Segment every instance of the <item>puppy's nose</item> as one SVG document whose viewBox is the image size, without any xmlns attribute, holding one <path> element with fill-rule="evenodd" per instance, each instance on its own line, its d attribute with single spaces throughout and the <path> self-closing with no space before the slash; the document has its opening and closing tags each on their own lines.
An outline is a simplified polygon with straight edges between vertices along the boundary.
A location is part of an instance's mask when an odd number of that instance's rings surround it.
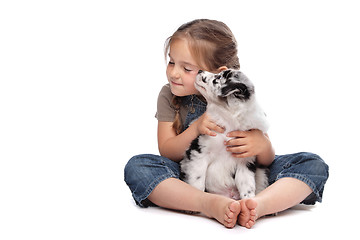
<svg viewBox="0 0 360 240">
<path fill-rule="evenodd" d="M 199 74 L 203 72 L 202 70 L 199 70 L 198 73 Z"/>
</svg>

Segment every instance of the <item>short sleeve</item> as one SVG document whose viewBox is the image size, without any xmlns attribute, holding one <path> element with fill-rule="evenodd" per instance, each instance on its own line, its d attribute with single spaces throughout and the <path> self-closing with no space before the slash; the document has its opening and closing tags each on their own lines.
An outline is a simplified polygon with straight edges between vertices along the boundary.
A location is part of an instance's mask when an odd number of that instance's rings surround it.
<svg viewBox="0 0 360 240">
<path fill-rule="evenodd" d="M 171 103 L 173 96 L 169 84 L 165 84 L 167 85 L 164 85 L 159 94 L 157 104 L 157 112 L 155 116 L 158 120 L 158 121 L 167 122 L 173 122 L 175 118 L 175 112 L 174 108 Z"/>
</svg>

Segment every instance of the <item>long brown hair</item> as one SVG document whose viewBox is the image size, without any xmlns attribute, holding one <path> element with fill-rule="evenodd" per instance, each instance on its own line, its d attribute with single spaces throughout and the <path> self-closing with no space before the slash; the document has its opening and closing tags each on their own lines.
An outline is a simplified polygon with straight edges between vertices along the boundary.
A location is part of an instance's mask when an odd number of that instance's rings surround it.
<svg viewBox="0 0 360 240">
<path fill-rule="evenodd" d="M 185 38 L 189 45 L 190 52 L 200 68 L 200 69 L 212 72 L 217 72 L 220 67 L 225 66 L 228 68 L 236 69 L 240 69 L 240 65 L 237 53 L 237 43 L 233 34 L 227 25 L 219 21 L 206 19 L 197 19 L 182 25 L 177 29 L 173 35 L 166 40 L 164 52 L 166 60 L 170 47 L 171 43 L 174 39 Z M 181 101 L 179 97 L 174 96 L 172 100 L 172 104 L 175 108 L 176 114 L 175 119 L 172 126 L 176 133 L 176 134 L 180 134 L 182 130 L 181 118 L 179 112 Z"/>
</svg>

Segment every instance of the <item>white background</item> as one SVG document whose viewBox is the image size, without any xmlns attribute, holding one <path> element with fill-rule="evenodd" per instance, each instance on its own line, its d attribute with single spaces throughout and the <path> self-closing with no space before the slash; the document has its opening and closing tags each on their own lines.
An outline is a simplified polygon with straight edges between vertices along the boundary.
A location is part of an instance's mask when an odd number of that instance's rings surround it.
<svg viewBox="0 0 360 240">
<path fill-rule="evenodd" d="M 174 239 L 193 238 L 197 236 L 242 237 L 298 238 L 332 236 L 357 236 L 354 219 L 359 213 L 356 197 L 359 181 L 359 97 L 358 90 L 360 57 L 359 8 L 356 1 L 167 1 L 1 1 L 0 6 L 0 239 L 122 239 L 127 238 Z M 260 219 L 252 231 L 239 227 L 229 231 L 214 221 L 157 208 L 139 209 L 133 202 L 131 194 L 123 180 L 123 169 L 130 156 L 143 153 L 157 153 L 156 130 L 157 122 L 154 117 L 158 92 L 166 82 L 163 52 L 164 41 L 182 24 L 197 18 L 220 19 L 230 27 L 238 40 L 241 69 L 256 85 L 258 96 L 271 122 L 270 136 L 278 154 L 306 151 L 318 153 L 330 165 L 330 178 L 326 186 L 323 203 L 312 207 L 298 206 L 273 218 Z"/>
</svg>

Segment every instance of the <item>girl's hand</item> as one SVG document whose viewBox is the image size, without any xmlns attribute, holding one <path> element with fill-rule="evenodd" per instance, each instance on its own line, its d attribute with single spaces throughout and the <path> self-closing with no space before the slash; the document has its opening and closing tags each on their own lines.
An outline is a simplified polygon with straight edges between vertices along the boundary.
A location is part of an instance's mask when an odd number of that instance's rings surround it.
<svg viewBox="0 0 360 240">
<path fill-rule="evenodd" d="M 197 127 L 196 127 L 198 134 L 198 135 L 203 134 L 205 134 L 211 136 L 215 136 L 217 135 L 216 132 L 221 133 L 223 133 L 225 130 L 210 119 L 206 112 L 193 123 L 195 123 Z"/>
<path fill-rule="evenodd" d="M 227 137 L 231 137 L 234 138 L 224 142 L 227 147 L 227 151 L 231 152 L 234 157 L 242 158 L 254 156 L 258 156 L 266 151 L 270 148 L 271 150 L 271 143 L 267 135 L 261 131 L 257 129 L 253 129 L 248 131 L 234 131 L 227 134 Z"/>
</svg>

